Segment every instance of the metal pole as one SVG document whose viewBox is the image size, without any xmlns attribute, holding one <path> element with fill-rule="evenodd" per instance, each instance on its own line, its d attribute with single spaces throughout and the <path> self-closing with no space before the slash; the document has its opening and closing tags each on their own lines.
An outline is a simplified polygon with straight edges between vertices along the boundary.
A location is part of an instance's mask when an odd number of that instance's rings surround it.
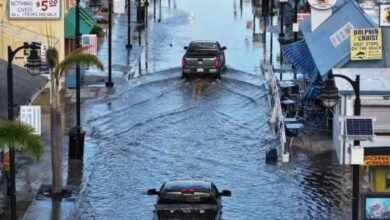
<svg viewBox="0 0 390 220">
<path fill-rule="evenodd" d="M 156 19 L 156 0 L 154 0 L 153 7 L 153 17 L 155 21 Z"/>
<path fill-rule="evenodd" d="M 253 37 L 255 34 L 255 29 L 256 23 L 255 19 L 255 15 L 254 13 L 252 22 L 253 28 L 252 26 L 253 30 Z"/>
<path fill-rule="evenodd" d="M 273 63 L 273 33 L 274 32 L 270 31 L 270 59 L 269 57 L 270 61 L 271 66 Z M 270 18 L 270 27 L 274 26 L 273 25 L 273 17 L 274 15 L 273 10 L 274 0 L 271 0 L 271 4 L 270 11 L 271 9 Z"/>
<path fill-rule="evenodd" d="M 77 61 L 76 68 L 76 122 L 77 130 L 80 130 L 81 128 L 81 122 L 80 103 L 80 66 L 78 62 Z M 76 17 L 75 26 L 75 37 L 76 49 L 78 49 L 81 47 L 80 42 L 81 33 L 80 32 L 80 8 L 79 3 L 80 5 L 80 0 L 76 0 L 76 11 L 75 9 L 76 14 L 75 19 Z"/>
<path fill-rule="evenodd" d="M 298 1 L 300 0 L 295 0 L 294 9 L 294 23 L 297 24 L 297 20 L 298 8 Z M 299 32 L 294 32 L 294 42 L 297 41 L 298 33 Z"/>
<path fill-rule="evenodd" d="M 11 213 L 11 220 L 16 220 L 16 200 L 15 167 L 15 155 L 14 157 L 15 152 L 12 146 L 9 146 L 10 171 L 9 188 L 10 203 Z M 13 73 L 12 64 L 13 56 L 13 52 L 10 46 L 8 46 L 8 57 L 7 78 L 7 84 L 8 106 L 8 118 L 10 121 L 14 119 L 14 110 L 13 105 L 14 107 L 13 98 Z"/>
<path fill-rule="evenodd" d="M 108 48 L 108 80 L 106 83 L 106 87 L 113 87 L 112 76 L 112 67 L 111 69 L 112 63 L 112 0 L 109 0 L 108 17 L 108 26 L 109 30 L 108 41 L 109 41 Z"/>
<path fill-rule="evenodd" d="M 281 6 L 280 21 L 280 32 L 279 37 L 284 37 L 284 32 L 283 28 L 284 24 L 284 2 L 280 2 Z"/>
<path fill-rule="evenodd" d="M 8 46 L 8 55 L 7 78 L 7 87 L 8 109 L 8 118 L 10 121 L 14 120 L 14 113 L 13 90 L 13 73 L 12 62 L 16 53 L 20 50 L 29 48 L 29 45 L 25 42 L 24 45 L 19 47 L 12 52 L 11 46 Z M 7 187 L 10 198 L 11 220 L 16 220 L 16 185 L 15 181 L 16 177 L 15 158 L 15 151 L 12 146 L 8 146 L 9 150 L 10 173 L 9 184 Z"/>
<path fill-rule="evenodd" d="M 163 0 L 159 0 L 159 17 L 158 22 L 161 22 L 162 16 L 162 10 L 161 12 L 162 8 L 162 2 L 161 1 Z"/>
<path fill-rule="evenodd" d="M 69 132 L 69 159 L 83 159 L 84 137 L 85 132 L 82 131 L 81 126 L 81 115 L 80 108 L 81 110 L 80 97 L 80 88 L 81 84 L 80 75 L 80 66 L 78 62 L 76 64 L 76 126 L 72 128 Z M 80 30 L 80 0 L 76 0 L 75 17 L 75 42 L 76 50 L 81 47 L 80 42 L 81 35 Z"/>
<path fill-rule="evenodd" d="M 352 215 L 352 219 L 354 220 L 358 220 L 359 218 L 359 213 L 360 193 L 360 169 L 359 165 L 355 164 L 353 166 L 352 164 L 353 172 L 353 194 Z M 354 84 L 355 95 L 354 110 L 354 115 L 356 116 L 360 116 L 361 112 L 360 88 L 360 75 L 356 75 L 356 78 Z M 355 141 L 354 142 L 354 146 L 359 146 L 361 141 L 357 140 Z"/>
<path fill-rule="evenodd" d="M 360 193 L 360 166 L 356 164 L 352 164 L 352 172 L 353 176 L 352 179 L 353 183 L 352 190 L 352 220 L 357 220 L 359 219 L 359 215 Z M 344 75 L 338 74 L 331 74 L 331 77 L 339 77 L 344 79 L 348 81 L 352 86 L 356 97 L 355 96 L 354 109 L 354 116 L 360 116 L 361 114 L 361 109 L 360 88 L 360 75 L 356 75 L 355 81 Z M 360 146 L 360 142 L 359 140 L 355 140 L 354 142 L 354 146 Z"/>
<path fill-rule="evenodd" d="M 127 18 L 128 22 L 128 38 L 126 47 L 127 49 L 131 49 L 132 48 L 131 39 L 131 0 L 127 0 L 128 9 L 127 12 L 128 12 L 127 14 L 128 20 Z"/>
</svg>

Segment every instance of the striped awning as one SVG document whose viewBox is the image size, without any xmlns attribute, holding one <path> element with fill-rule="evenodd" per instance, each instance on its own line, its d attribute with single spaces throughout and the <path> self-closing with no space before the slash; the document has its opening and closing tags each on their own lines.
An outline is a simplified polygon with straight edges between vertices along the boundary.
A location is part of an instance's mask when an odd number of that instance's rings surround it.
<svg viewBox="0 0 390 220">
<path fill-rule="evenodd" d="M 90 33 L 96 24 L 96 21 L 90 13 L 85 9 L 81 7 L 80 8 L 79 12 L 80 26 L 80 33 L 83 34 L 90 34 Z M 65 34 L 64 38 L 71 39 L 75 37 L 75 33 L 76 13 L 76 8 L 72 7 L 69 11 L 67 15 L 65 17 L 65 22 L 64 26 L 65 30 Z"/>
<path fill-rule="evenodd" d="M 283 53 L 284 55 L 287 59 L 296 69 L 298 71 L 308 76 L 313 80 L 315 80 L 316 79 L 319 72 L 310 52 L 310 51 L 304 39 L 296 42 L 285 45 L 282 49 L 283 49 Z"/>
</svg>

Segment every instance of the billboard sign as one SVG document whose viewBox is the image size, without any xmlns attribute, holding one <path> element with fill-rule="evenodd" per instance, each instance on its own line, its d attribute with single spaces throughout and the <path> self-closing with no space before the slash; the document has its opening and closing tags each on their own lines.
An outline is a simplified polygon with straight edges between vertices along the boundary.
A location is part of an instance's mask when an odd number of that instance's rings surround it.
<svg viewBox="0 0 390 220">
<path fill-rule="evenodd" d="M 367 60 L 382 59 L 382 34 L 380 28 L 365 28 L 363 29 L 352 29 L 350 33 L 351 51 L 351 60 Z"/>
<path fill-rule="evenodd" d="M 60 0 L 9 0 L 9 19 L 61 19 L 61 7 Z"/>
<path fill-rule="evenodd" d="M 362 218 L 364 220 L 381 220 L 390 219 L 390 194 L 388 193 L 368 193 L 363 196 L 363 205 L 362 209 L 363 213 Z"/>
</svg>

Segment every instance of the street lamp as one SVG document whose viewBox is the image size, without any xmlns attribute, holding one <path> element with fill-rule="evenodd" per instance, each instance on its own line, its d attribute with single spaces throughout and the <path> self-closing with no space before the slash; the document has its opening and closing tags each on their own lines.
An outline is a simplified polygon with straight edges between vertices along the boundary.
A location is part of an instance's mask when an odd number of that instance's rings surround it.
<svg viewBox="0 0 390 220">
<path fill-rule="evenodd" d="M 360 116 L 361 112 L 360 86 L 360 75 L 356 75 L 355 81 L 346 76 L 338 74 L 333 74 L 331 71 L 328 76 L 329 77 L 327 81 L 325 81 L 325 86 L 322 93 L 322 102 L 326 107 L 331 108 L 337 104 L 338 96 L 338 90 L 334 82 L 334 77 L 339 77 L 344 79 L 348 81 L 351 85 L 353 89 L 355 94 L 354 107 L 354 116 Z M 360 174 L 359 165 L 353 163 L 352 168 L 353 174 L 352 205 L 352 220 L 358 220 L 359 213 L 360 187 L 359 189 L 360 181 Z M 358 140 L 354 140 L 354 146 L 360 146 L 360 141 Z"/>
<path fill-rule="evenodd" d="M 78 62 L 76 64 L 76 126 L 70 129 L 69 134 L 69 158 L 72 159 L 79 159 L 79 160 L 83 158 L 84 146 L 84 141 L 85 131 L 82 131 L 81 125 L 80 100 L 80 86 L 81 82 L 80 75 L 80 66 Z M 81 37 L 80 28 L 80 0 L 76 0 L 75 17 L 75 39 L 76 49 L 79 49 L 81 46 L 80 41 Z"/>
<path fill-rule="evenodd" d="M 127 34 L 128 36 L 126 48 L 128 49 L 132 49 L 132 45 L 130 41 L 131 39 L 131 0 L 127 0 L 128 9 L 127 13 L 128 17 L 128 34 Z"/>
<path fill-rule="evenodd" d="M 28 64 L 26 65 L 27 69 L 30 73 L 35 75 L 40 72 L 40 58 L 37 51 L 41 47 L 36 43 L 25 43 L 21 46 L 12 51 L 11 46 L 8 46 L 8 56 L 7 79 L 7 84 L 8 106 L 8 118 L 10 121 L 14 120 L 14 113 L 13 90 L 13 73 L 12 62 L 15 56 L 20 50 L 25 49 L 31 49 L 30 54 L 27 60 Z M 16 220 L 16 200 L 15 171 L 15 151 L 13 147 L 9 146 L 10 171 L 9 188 L 10 203 L 11 213 L 11 220 Z"/>
</svg>

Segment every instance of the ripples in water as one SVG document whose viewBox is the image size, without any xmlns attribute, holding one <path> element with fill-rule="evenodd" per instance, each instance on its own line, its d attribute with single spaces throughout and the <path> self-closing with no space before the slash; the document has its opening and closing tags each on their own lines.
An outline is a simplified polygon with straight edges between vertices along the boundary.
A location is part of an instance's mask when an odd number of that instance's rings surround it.
<svg viewBox="0 0 390 220">
<path fill-rule="evenodd" d="M 110 97 L 111 105 L 109 112 L 94 113 L 89 116 L 88 131 L 95 131 L 92 140 L 99 146 L 92 162 L 86 165 L 85 171 L 86 177 L 83 191 L 75 209 L 74 219 L 151 219 L 155 198 L 148 197 L 145 192 L 149 188 L 158 188 L 164 180 L 179 178 L 196 178 L 214 181 L 219 188 L 232 190 L 233 196 L 224 200 L 224 219 L 343 219 L 347 210 L 350 193 L 346 186 L 351 174 L 340 167 L 324 163 L 316 163 L 317 159 L 309 157 L 286 164 L 265 165 L 265 151 L 279 144 L 269 128 L 268 107 L 264 82 L 260 77 L 232 70 L 225 75 L 220 83 L 206 83 L 208 87 L 195 97 L 192 96 L 192 84 L 179 80 L 180 72 L 173 70 L 157 73 L 153 78 L 143 77 L 135 80 L 126 92 L 117 97 Z M 90 105 L 103 105 L 98 102 Z M 102 104 L 108 100 L 101 100 Z"/>
</svg>

